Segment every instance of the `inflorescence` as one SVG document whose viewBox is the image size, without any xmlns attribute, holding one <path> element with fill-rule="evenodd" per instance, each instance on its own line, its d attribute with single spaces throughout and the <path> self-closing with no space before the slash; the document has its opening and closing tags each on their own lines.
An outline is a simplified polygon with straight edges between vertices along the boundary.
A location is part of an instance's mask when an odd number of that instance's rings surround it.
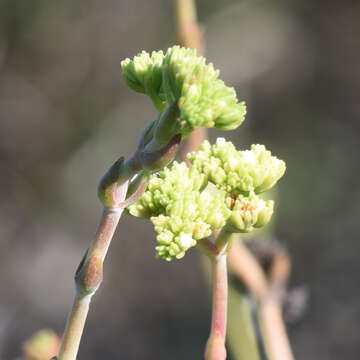
<svg viewBox="0 0 360 360">
<path fill-rule="evenodd" d="M 150 54 L 144 51 L 131 60 L 128 58 L 121 62 L 123 76 L 128 86 L 135 91 L 146 94 L 150 97 L 158 111 L 162 113 L 172 103 L 176 102 L 180 111 L 178 123 L 178 133 L 185 137 L 196 127 L 214 127 L 224 130 L 232 130 L 238 127 L 243 122 L 246 111 L 245 102 L 238 102 L 234 88 L 226 86 L 222 80 L 218 79 L 219 70 L 215 70 L 212 63 L 206 64 L 205 58 L 196 55 L 196 50 L 173 46 L 167 50 L 165 54 L 161 51 L 155 51 Z"/>
<path fill-rule="evenodd" d="M 188 154 L 192 167 L 188 168 L 185 163 L 174 162 L 172 166 L 152 175 L 147 188 L 140 200 L 127 209 L 131 215 L 150 219 L 154 225 L 157 235 L 158 246 L 156 248 L 157 256 L 169 261 L 175 257 L 179 259 L 183 257 L 188 249 L 196 245 L 198 240 L 210 236 L 212 232 L 225 226 L 232 232 L 249 232 L 256 228 L 260 228 L 269 222 L 273 213 L 274 201 L 262 199 L 258 194 L 272 188 L 285 172 L 285 163 L 275 157 L 261 145 L 252 145 L 251 150 L 237 151 L 232 143 L 220 137 L 213 146 L 207 140 L 202 143 L 198 152 Z"/>
<path fill-rule="evenodd" d="M 285 172 L 285 163 L 275 157 L 262 145 L 252 145 L 251 150 L 237 151 L 232 143 L 220 137 L 214 145 L 205 140 L 201 145 L 199 151 L 187 154 L 192 167 L 188 168 L 185 163 L 175 163 L 151 175 L 145 192 L 137 202 L 129 206 L 127 211 L 132 215 L 150 219 L 154 225 L 157 235 L 156 255 L 169 261 L 175 257 L 182 258 L 187 250 L 196 245 L 197 241 L 211 235 L 213 231 L 224 227 L 231 232 L 249 232 L 270 222 L 275 202 L 262 199 L 259 194 L 273 187 Z M 245 102 L 238 102 L 235 90 L 227 86 L 219 78 L 219 73 L 211 63 L 207 64 L 205 58 L 196 55 L 196 50 L 173 46 L 165 54 L 161 51 L 155 51 L 150 54 L 144 51 L 132 59 L 125 59 L 121 64 L 124 78 L 129 87 L 135 91 L 148 95 L 159 112 L 159 117 L 148 130 L 151 141 L 146 147 L 152 149 L 165 145 L 175 135 L 187 136 L 197 127 L 213 127 L 224 130 L 233 130 L 243 122 L 246 111 Z"/>
</svg>

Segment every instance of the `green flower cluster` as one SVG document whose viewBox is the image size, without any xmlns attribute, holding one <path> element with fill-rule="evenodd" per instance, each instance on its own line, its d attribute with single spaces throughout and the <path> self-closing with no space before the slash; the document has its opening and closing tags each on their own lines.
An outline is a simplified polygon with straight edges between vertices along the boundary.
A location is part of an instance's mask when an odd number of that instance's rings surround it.
<svg viewBox="0 0 360 360">
<path fill-rule="evenodd" d="M 206 140 L 201 144 L 198 152 L 188 154 L 188 157 L 193 166 L 219 188 L 234 196 L 241 194 L 246 196 L 252 191 L 257 194 L 265 191 L 273 187 L 276 183 L 284 174 L 286 167 L 285 162 L 276 158 L 262 145 L 252 145 L 251 150 L 237 151 L 233 144 L 227 141 L 223 138 L 218 138 L 216 144 L 212 145 Z"/>
<path fill-rule="evenodd" d="M 166 168 L 151 176 L 147 189 L 140 200 L 128 208 L 129 213 L 134 216 L 150 218 L 153 223 L 158 234 L 157 239 L 159 244 L 156 248 L 158 257 L 163 258 L 169 261 L 174 257 L 182 258 L 188 249 L 196 245 L 196 241 L 211 235 L 212 231 L 224 226 L 231 213 L 226 205 L 225 192 L 220 191 L 213 186 L 205 188 L 205 178 L 194 169 L 190 169 L 183 163 L 174 162 L 171 168 Z"/>
<path fill-rule="evenodd" d="M 251 150 L 237 151 L 231 143 L 219 138 L 214 146 L 207 141 L 203 142 L 200 147 L 200 151 L 189 154 L 189 158 L 193 165 L 190 170 L 185 163 L 176 163 L 151 176 L 147 189 L 140 200 L 128 208 L 130 214 L 136 216 L 150 218 L 153 223 L 158 234 L 157 239 L 159 244 L 156 248 L 157 256 L 170 261 L 173 257 L 182 258 L 189 248 L 196 245 L 196 241 L 211 235 L 212 231 L 227 226 L 230 232 L 249 232 L 256 228 L 260 228 L 269 222 L 273 213 L 274 204 L 272 200 L 265 201 L 256 194 L 270 188 L 278 181 L 285 171 L 285 163 L 275 157 L 261 145 L 253 145 Z"/>
<path fill-rule="evenodd" d="M 157 109 L 161 113 L 172 103 L 176 101 L 180 110 L 179 128 L 177 132 L 186 137 L 196 126 L 207 127 L 214 127 L 224 130 L 232 130 L 236 128 L 243 122 L 246 111 L 245 102 L 238 102 L 234 88 L 227 87 L 218 77 L 220 72 L 214 69 L 213 64 L 207 64 L 204 57 L 196 56 L 196 50 L 174 46 L 166 51 L 166 55 L 161 51 L 154 52 L 150 55 L 144 51 L 132 60 L 126 58 L 121 64 L 124 78 L 129 87 L 138 92 L 147 94 L 152 100 Z"/>
<path fill-rule="evenodd" d="M 274 207 L 274 201 L 270 200 L 266 201 L 262 199 L 251 191 L 248 197 L 241 195 L 234 199 L 231 197 L 227 199 L 227 205 L 231 208 L 232 212 L 227 224 L 229 231 L 236 232 L 247 233 L 252 231 L 256 228 L 261 228 L 269 222 L 272 216 Z"/>
<path fill-rule="evenodd" d="M 157 96 L 156 107 L 161 106 L 161 103 L 165 103 L 165 98 L 161 92 L 162 82 L 162 66 L 164 58 L 163 51 L 152 51 L 151 57 L 146 51 L 142 51 L 139 55 L 134 57 L 133 60 L 127 58 L 121 62 L 124 80 L 131 89 L 137 92 L 147 94 L 152 98 Z"/>
</svg>

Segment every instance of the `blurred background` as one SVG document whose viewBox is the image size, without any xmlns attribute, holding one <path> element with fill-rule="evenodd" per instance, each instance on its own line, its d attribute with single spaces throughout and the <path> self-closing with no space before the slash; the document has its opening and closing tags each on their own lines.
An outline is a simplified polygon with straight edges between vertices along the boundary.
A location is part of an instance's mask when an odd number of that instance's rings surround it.
<svg viewBox="0 0 360 360">
<path fill-rule="evenodd" d="M 51 328 L 61 334 L 73 295 L 73 273 L 94 234 L 102 209 L 96 195 L 97 183 L 109 166 L 121 155 L 130 156 L 140 132 L 157 115 L 148 98 L 130 91 L 121 79 L 120 60 L 133 56 L 142 50 L 166 49 L 176 41 L 172 2 L 164 0 L 82 1 L 0 0 L 0 355 L 0 359 L 9 360 L 20 359 L 22 343 L 40 328 Z M 248 115 L 244 124 L 233 133 L 211 132 L 211 137 L 226 136 L 242 149 L 253 143 L 263 143 L 287 163 L 288 171 L 280 183 L 275 235 L 289 248 L 293 266 L 291 286 L 307 286 L 309 298 L 305 314 L 289 330 L 296 359 L 336 359 L 355 358 L 360 350 L 358 326 L 360 319 L 359 253 L 360 177 L 359 142 L 360 128 L 359 1 L 336 1 L 268 0 L 264 1 L 198 0 L 198 17 L 206 30 L 206 52 L 208 60 L 221 70 L 221 78 L 236 88 L 239 99 L 247 101 Z M 182 261 L 165 262 L 154 258 L 155 234 L 150 223 L 124 215 L 106 260 L 104 282 L 93 301 L 79 355 L 79 359 L 200 359 L 209 330 L 211 301 L 197 250 L 190 251 Z"/>
</svg>

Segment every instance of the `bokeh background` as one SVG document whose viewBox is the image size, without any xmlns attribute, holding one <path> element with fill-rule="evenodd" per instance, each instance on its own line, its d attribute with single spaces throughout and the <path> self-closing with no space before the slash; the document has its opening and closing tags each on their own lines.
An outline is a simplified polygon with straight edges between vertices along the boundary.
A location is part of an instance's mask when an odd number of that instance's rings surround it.
<svg viewBox="0 0 360 360">
<path fill-rule="evenodd" d="M 141 50 L 165 49 L 175 43 L 173 5 L 169 0 L 78 1 L 0 0 L 0 354 L 0 358 L 6 360 L 20 359 L 22 342 L 37 330 L 46 327 L 61 333 L 73 294 L 73 273 L 95 231 L 102 208 L 96 196 L 97 183 L 109 165 L 121 155 L 130 156 L 141 130 L 157 115 L 148 99 L 129 90 L 121 79 L 120 60 L 134 55 Z M 241 148 L 253 143 L 264 143 L 277 155 L 286 160 L 289 169 L 280 183 L 275 235 L 289 248 L 293 264 L 291 286 L 305 285 L 310 293 L 304 316 L 290 328 L 290 338 L 297 359 L 355 359 L 360 350 L 358 326 L 360 321 L 359 242 L 360 193 L 359 189 L 360 83 L 360 1 L 338 1 L 268 0 L 264 1 L 198 0 L 199 21 L 205 26 L 207 58 L 221 70 L 221 78 L 236 88 L 239 98 L 248 104 L 247 120 L 237 131 L 230 133 L 211 132 L 211 137 L 228 136 Z M 198 252 L 194 249 L 181 261 L 167 263 L 154 258 L 155 237 L 151 225 L 141 220 L 123 217 L 106 261 L 104 282 L 93 302 L 79 355 L 80 359 L 201 359 L 210 321 L 210 298 Z"/>
</svg>

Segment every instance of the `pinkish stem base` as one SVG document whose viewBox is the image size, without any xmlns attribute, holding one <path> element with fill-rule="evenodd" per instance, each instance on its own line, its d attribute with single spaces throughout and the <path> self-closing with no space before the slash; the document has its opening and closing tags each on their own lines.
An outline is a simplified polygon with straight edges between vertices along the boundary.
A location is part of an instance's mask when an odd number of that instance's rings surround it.
<svg viewBox="0 0 360 360">
<path fill-rule="evenodd" d="M 226 334 L 227 312 L 228 283 L 227 274 L 227 265 L 226 254 L 213 259 L 213 296 L 212 319 L 210 335 L 206 346 L 205 357 L 206 360 L 226 360 L 226 355 L 225 340 Z"/>
</svg>

